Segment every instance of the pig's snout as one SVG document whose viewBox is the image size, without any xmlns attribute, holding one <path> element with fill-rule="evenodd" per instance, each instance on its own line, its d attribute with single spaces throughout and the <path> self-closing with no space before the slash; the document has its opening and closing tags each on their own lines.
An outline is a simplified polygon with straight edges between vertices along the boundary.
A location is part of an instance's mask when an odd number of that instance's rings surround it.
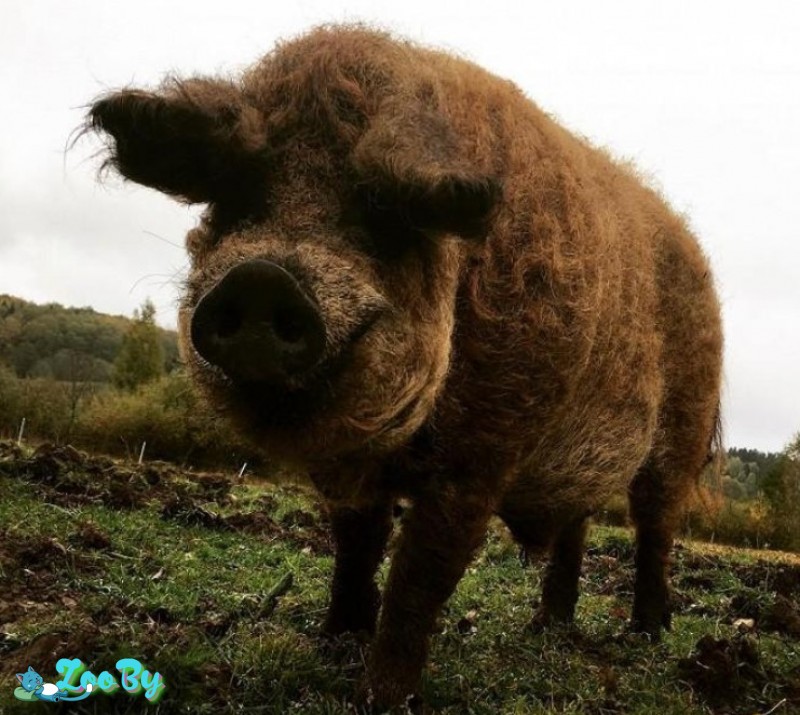
<svg viewBox="0 0 800 715">
<path fill-rule="evenodd" d="M 320 312 L 293 275 L 279 265 L 266 260 L 251 260 L 233 268 L 210 290 L 201 299 L 195 309 L 191 324 L 191 338 L 196 350 L 205 360 L 221 369 L 234 381 L 279 383 L 309 371 L 321 360 L 325 345 L 325 326 Z"/>
</svg>

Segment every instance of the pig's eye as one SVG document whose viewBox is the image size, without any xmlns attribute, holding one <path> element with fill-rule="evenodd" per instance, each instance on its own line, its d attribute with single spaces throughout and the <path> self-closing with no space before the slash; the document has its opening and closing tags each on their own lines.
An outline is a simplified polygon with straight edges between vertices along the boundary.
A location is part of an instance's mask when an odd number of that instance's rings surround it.
<svg viewBox="0 0 800 715">
<path fill-rule="evenodd" d="M 385 195 L 373 189 L 361 189 L 358 194 L 355 204 L 348 216 L 348 222 L 359 226 L 365 230 L 368 244 L 363 249 L 378 260 L 397 261 L 426 250 L 432 243 L 431 238 L 421 229 L 415 226 L 402 206 Z"/>
<path fill-rule="evenodd" d="M 230 201 L 215 203 L 209 207 L 207 223 L 213 238 L 212 244 L 217 243 L 223 236 L 240 231 L 254 224 L 264 220 L 267 214 L 266 208 L 253 202 L 243 200 L 241 201 Z"/>
</svg>

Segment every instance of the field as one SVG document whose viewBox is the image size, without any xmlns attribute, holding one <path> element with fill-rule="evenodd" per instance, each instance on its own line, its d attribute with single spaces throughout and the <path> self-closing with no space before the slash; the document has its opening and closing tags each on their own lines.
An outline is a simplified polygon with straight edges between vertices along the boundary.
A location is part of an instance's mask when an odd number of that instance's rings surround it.
<svg viewBox="0 0 800 715">
<path fill-rule="evenodd" d="M 330 642 L 320 635 L 333 559 L 326 528 L 310 494 L 298 486 L 242 483 L 216 475 L 186 473 L 168 464 L 135 465 L 46 445 L 35 452 L 0 442 L 0 712 L 149 713 L 354 713 L 351 697 L 363 670 L 366 640 L 354 635 Z M 445 713 L 787 713 L 800 711 L 800 557 L 681 542 L 675 550 L 673 628 L 658 645 L 625 632 L 631 601 L 633 548 L 628 530 L 595 526 L 584 568 L 576 627 L 535 635 L 525 630 L 539 588 L 540 566 L 521 562 L 517 547 L 498 523 L 442 615 L 423 686 L 424 708 Z M 141 695 L 99 693 L 72 705 L 33 704 L 14 700 L 15 674 L 32 666 L 50 682 L 57 680 L 55 661 L 80 657 L 95 674 L 114 669 L 119 657 L 135 658 L 163 676 L 166 687 L 162 700 L 151 704 Z"/>
</svg>

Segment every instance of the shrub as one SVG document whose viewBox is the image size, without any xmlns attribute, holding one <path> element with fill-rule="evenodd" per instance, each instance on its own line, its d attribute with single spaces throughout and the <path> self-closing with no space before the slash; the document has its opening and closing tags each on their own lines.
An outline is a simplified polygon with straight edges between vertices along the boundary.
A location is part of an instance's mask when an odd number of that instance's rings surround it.
<svg viewBox="0 0 800 715">
<path fill-rule="evenodd" d="M 22 419 L 26 419 L 26 434 L 33 435 L 46 440 L 58 442 L 68 437 L 72 422 L 72 407 L 69 385 L 49 378 L 18 379 L 8 367 L 0 366 L 0 431 L 7 436 L 16 437 Z"/>
<path fill-rule="evenodd" d="M 109 390 L 97 395 L 80 416 L 76 430 L 75 441 L 84 448 L 111 454 L 123 454 L 133 457 L 137 455 L 142 443 L 147 442 L 146 454 L 149 459 L 162 459 L 184 464 L 236 468 L 246 460 L 250 466 L 263 465 L 263 460 L 237 436 L 226 421 L 211 412 L 196 395 L 187 376 L 180 370 L 143 386 L 132 392 Z"/>
<path fill-rule="evenodd" d="M 612 526 L 626 526 L 630 525 L 627 495 L 618 494 L 611 497 L 604 507 L 597 515 L 596 520 L 602 523 Z"/>
</svg>

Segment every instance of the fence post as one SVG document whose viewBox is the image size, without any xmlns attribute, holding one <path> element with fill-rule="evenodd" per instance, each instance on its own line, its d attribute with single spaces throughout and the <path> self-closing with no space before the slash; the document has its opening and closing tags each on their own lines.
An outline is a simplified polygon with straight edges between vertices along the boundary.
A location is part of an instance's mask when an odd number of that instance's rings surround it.
<svg viewBox="0 0 800 715">
<path fill-rule="evenodd" d="M 138 460 L 138 464 L 140 465 L 142 464 L 146 446 L 146 441 L 143 441 L 140 452 Z"/>
<path fill-rule="evenodd" d="M 26 423 L 26 419 L 24 416 L 21 421 L 20 428 L 18 433 L 17 446 L 21 446 L 22 438 L 23 440 L 24 431 Z"/>
</svg>

